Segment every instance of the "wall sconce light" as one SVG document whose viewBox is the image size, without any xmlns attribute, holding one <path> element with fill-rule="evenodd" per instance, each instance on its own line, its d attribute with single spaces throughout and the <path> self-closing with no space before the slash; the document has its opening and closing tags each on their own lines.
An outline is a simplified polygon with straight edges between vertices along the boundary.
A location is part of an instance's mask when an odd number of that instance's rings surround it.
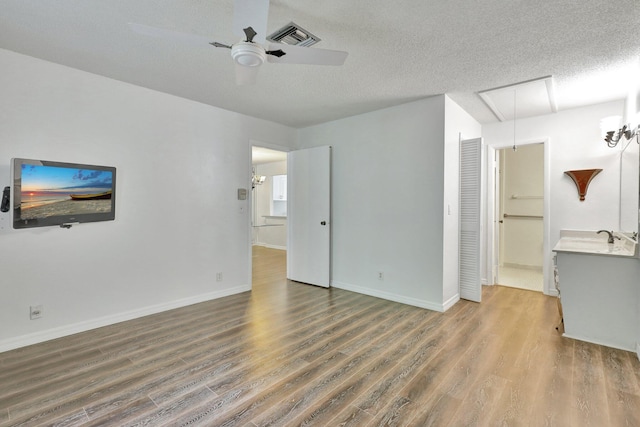
<svg viewBox="0 0 640 427">
<path fill-rule="evenodd" d="M 636 142 L 640 144 L 640 82 L 637 77 L 640 71 L 640 62 L 637 62 L 633 69 L 629 92 L 625 100 L 624 111 L 624 125 L 620 128 L 620 121 L 621 117 L 617 116 L 605 118 L 600 122 L 603 129 L 619 129 L 616 131 L 606 131 L 604 138 L 610 148 L 616 147 L 623 138 L 630 142 L 635 136 Z"/>
<path fill-rule="evenodd" d="M 620 140 L 624 137 L 628 142 L 635 137 L 637 141 L 636 142 L 640 144 L 640 134 L 639 132 L 640 126 L 634 127 L 630 125 L 625 125 L 616 131 L 607 131 L 604 139 L 607 143 L 608 147 L 612 148 L 617 146 Z"/>
<path fill-rule="evenodd" d="M 255 172 L 255 168 L 253 168 L 252 173 L 252 189 L 254 189 L 256 185 L 261 185 L 265 182 L 266 178 L 266 176 L 261 175 L 257 175 Z"/>
</svg>

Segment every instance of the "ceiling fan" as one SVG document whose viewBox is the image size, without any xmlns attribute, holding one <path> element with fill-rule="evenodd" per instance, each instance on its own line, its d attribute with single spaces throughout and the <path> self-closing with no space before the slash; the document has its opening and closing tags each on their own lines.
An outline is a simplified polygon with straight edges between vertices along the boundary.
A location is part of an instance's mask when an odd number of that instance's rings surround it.
<svg viewBox="0 0 640 427">
<path fill-rule="evenodd" d="M 220 48 L 230 49 L 235 66 L 236 84 L 245 85 L 255 83 L 259 67 L 267 60 L 268 62 L 279 63 L 319 65 L 342 65 L 349 53 L 341 51 L 314 48 L 276 43 L 271 43 L 265 49 L 269 0 L 234 0 L 233 33 L 244 38 L 240 41 L 231 45 L 220 43 L 198 35 L 182 33 L 135 23 L 128 23 L 132 30 L 138 33 L 150 36 L 170 39 L 184 43 L 202 45 L 208 44 Z"/>
</svg>

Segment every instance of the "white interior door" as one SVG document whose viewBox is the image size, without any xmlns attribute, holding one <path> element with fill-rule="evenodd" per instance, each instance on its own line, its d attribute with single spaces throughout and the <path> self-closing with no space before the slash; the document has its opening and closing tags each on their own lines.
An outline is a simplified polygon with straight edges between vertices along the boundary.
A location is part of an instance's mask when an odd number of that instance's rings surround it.
<svg viewBox="0 0 640 427">
<path fill-rule="evenodd" d="M 499 211 L 499 173 L 499 151 L 493 147 L 485 146 L 486 154 L 484 158 L 486 162 L 486 222 L 481 222 L 486 225 L 486 232 L 481 238 L 481 243 L 484 236 L 484 249 L 486 256 L 480 260 L 486 262 L 481 270 L 481 274 L 486 274 L 486 283 L 482 277 L 482 283 L 489 285 L 493 285 L 497 283 L 499 273 L 498 258 L 496 251 L 499 247 L 497 240 L 499 233 L 500 222 L 498 213 Z"/>
<path fill-rule="evenodd" d="M 481 302 L 481 294 L 480 238 L 481 228 L 481 154 L 482 138 L 461 141 L 460 152 L 460 215 L 459 266 L 460 298 Z"/>
<path fill-rule="evenodd" d="M 330 252 L 331 208 L 330 204 L 331 188 L 330 176 L 331 152 L 331 147 L 325 146 L 289 152 L 287 158 L 287 185 L 288 199 L 287 210 L 288 220 L 287 243 L 287 279 L 325 287 L 330 287 Z"/>
<path fill-rule="evenodd" d="M 499 283 L 499 257 L 500 239 L 503 222 L 501 215 L 501 193 L 500 189 L 501 185 L 501 165 L 499 151 L 492 147 L 490 150 L 491 155 L 489 155 L 491 172 L 491 180 L 488 186 L 492 189 L 492 193 L 488 200 L 493 202 L 491 205 L 491 217 L 488 223 L 492 230 L 488 234 L 488 238 L 489 248 L 488 253 L 491 259 L 490 264 L 492 280 L 490 284 L 495 284 Z"/>
</svg>

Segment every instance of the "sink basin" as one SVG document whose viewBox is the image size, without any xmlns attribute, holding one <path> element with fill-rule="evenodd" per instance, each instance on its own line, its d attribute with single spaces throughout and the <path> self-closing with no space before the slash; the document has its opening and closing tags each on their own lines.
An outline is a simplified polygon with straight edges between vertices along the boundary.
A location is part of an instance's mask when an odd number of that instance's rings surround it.
<svg viewBox="0 0 640 427">
<path fill-rule="evenodd" d="M 613 244 L 608 243 L 608 233 L 603 233 L 599 234 L 595 231 L 567 230 L 561 230 L 561 238 L 553 250 L 557 252 L 571 252 L 621 256 L 634 256 L 636 251 L 636 242 L 622 233 L 613 233 L 616 238 Z"/>
</svg>

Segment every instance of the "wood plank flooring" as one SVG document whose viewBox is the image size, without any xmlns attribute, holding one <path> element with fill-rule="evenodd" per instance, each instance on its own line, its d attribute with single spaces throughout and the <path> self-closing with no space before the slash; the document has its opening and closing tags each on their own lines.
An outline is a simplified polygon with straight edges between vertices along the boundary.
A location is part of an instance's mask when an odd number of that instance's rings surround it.
<svg viewBox="0 0 640 427">
<path fill-rule="evenodd" d="M 532 291 L 495 286 L 484 289 L 482 304 L 461 301 L 443 314 L 336 289 L 324 289 L 285 280 L 285 252 L 258 247 L 254 250 L 254 282 L 252 291 L 147 317 L 0 354 L 0 426 L 290 426 L 307 425 L 330 426 L 640 426 L 640 364 L 635 354 L 560 337 L 555 329 L 558 318 L 555 299 Z"/>
</svg>

